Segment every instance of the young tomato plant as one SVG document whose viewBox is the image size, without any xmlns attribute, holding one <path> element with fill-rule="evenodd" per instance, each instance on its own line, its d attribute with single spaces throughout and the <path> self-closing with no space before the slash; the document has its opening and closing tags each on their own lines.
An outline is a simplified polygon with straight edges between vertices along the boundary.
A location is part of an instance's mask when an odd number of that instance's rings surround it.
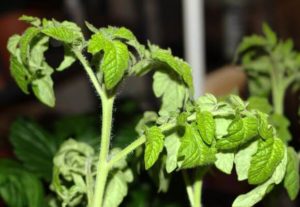
<svg viewBox="0 0 300 207">
<path fill-rule="evenodd" d="M 20 19 L 32 25 L 21 35 L 14 35 L 9 39 L 8 48 L 11 54 L 11 73 L 18 85 L 25 94 L 32 92 L 41 102 L 52 107 L 56 104 L 53 88 L 52 74 L 69 68 L 73 62 L 79 61 L 86 72 L 101 102 L 101 136 L 99 140 L 100 146 L 96 151 L 92 145 L 76 140 L 70 139 L 61 144 L 53 159 L 53 166 L 51 189 L 58 196 L 48 205 L 56 206 L 118 207 L 128 192 L 128 184 L 134 180 L 132 170 L 128 166 L 126 156 L 136 149 L 143 150 L 143 162 L 146 169 L 160 181 L 160 190 L 166 190 L 170 176 L 174 171 L 182 171 L 183 178 L 186 184 L 186 189 L 190 205 L 194 207 L 201 207 L 202 180 L 209 167 L 214 165 L 224 173 L 231 174 L 234 166 L 239 180 L 247 180 L 250 184 L 258 186 L 246 194 L 238 196 L 232 204 L 236 207 L 252 206 L 259 202 L 272 187 L 282 182 L 286 173 L 289 156 L 289 151 L 274 127 L 269 122 L 267 114 L 251 107 L 237 96 L 232 95 L 221 101 L 209 93 L 194 101 L 191 69 L 188 64 L 179 58 L 173 56 L 170 50 L 162 49 L 150 43 L 146 46 L 140 44 L 132 33 L 126 28 L 109 27 L 97 29 L 89 23 L 85 24 L 93 34 L 90 39 L 85 40 L 79 27 L 73 23 L 24 16 Z M 161 99 L 161 106 L 158 112 L 146 112 L 136 127 L 139 137 L 122 150 L 111 145 L 111 135 L 114 103 L 117 93 L 117 88 L 127 76 L 142 76 L 151 71 L 153 75 L 153 90 L 156 97 Z M 64 59 L 60 65 L 54 69 L 45 60 L 44 53 L 48 48 L 50 38 L 60 42 L 64 49 Z"/>
<path fill-rule="evenodd" d="M 278 135 L 287 146 L 288 159 L 287 168 L 284 180 L 284 184 L 289 196 L 292 200 L 296 199 L 299 189 L 299 161 L 297 153 L 293 147 L 288 145 L 292 138 L 289 130 L 290 122 L 284 115 L 284 101 L 287 89 L 299 90 L 300 84 L 300 53 L 294 50 L 293 49 L 293 42 L 289 39 L 285 41 L 278 39 L 276 35 L 267 24 L 263 24 L 263 36 L 253 35 L 249 37 L 245 37 L 238 48 L 238 54 L 240 55 L 243 68 L 248 76 L 250 96 L 249 101 L 252 108 L 255 108 L 270 114 L 269 120 L 276 128 Z M 270 95 L 272 99 L 272 106 L 267 102 Z"/>
</svg>

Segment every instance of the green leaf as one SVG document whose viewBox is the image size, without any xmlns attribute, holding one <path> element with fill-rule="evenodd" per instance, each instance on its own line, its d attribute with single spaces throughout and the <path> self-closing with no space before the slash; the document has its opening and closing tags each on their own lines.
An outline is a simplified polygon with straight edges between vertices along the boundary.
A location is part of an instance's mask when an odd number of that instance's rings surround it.
<svg viewBox="0 0 300 207">
<path fill-rule="evenodd" d="M 18 19 L 20 20 L 30 24 L 36 27 L 39 27 L 41 24 L 41 20 L 39 18 L 31 16 L 23 15 Z"/>
<path fill-rule="evenodd" d="M 178 153 L 180 146 L 180 141 L 179 137 L 177 133 L 172 133 L 172 134 L 166 137 L 165 140 L 164 145 L 166 149 L 167 153 L 166 164 L 166 171 L 169 173 L 173 172 L 177 167 L 177 159 Z"/>
<path fill-rule="evenodd" d="M 213 163 L 216 159 L 215 154 L 216 154 L 216 150 L 214 147 L 210 147 L 205 144 L 201 138 L 196 127 L 197 126 L 186 125 L 185 129 L 185 133 L 183 137 L 181 139 L 181 144 L 178 153 L 178 161 L 182 161 L 181 168 L 193 168 L 197 166 L 201 166 L 206 165 Z"/>
<path fill-rule="evenodd" d="M 238 178 L 239 181 L 242 181 L 247 179 L 248 177 L 248 173 L 250 166 L 252 156 L 256 153 L 257 149 L 257 141 L 250 143 L 249 145 L 244 148 L 239 150 L 236 154 L 234 160 L 236 171 Z"/>
<path fill-rule="evenodd" d="M 263 26 L 263 32 L 266 37 L 266 39 L 271 46 L 275 46 L 277 42 L 277 38 L 276 35 L 269 26 L 268 24 L 264 23 Z"/>
<path fill-rule="evenodd" d="M 15 207 L 25 207 L 23 206 L 38 207 L 45 206 L 44 195 L 42 183 L 38 179 L 38 178 L 22 168 L 19 164 L 14 161 L 10 160 L 2 159 L 0 162 L 0 196 L 5 202 L 8 206 Z"/>
<path fill-rule="evenodd" d="M 211 145 L 215 136 L 216 126 L 213 116 L 209 111 L 200 111 L 196 113 L 196 120 L 199 132 L 201 136 L 201 137 L 206 144 Z"/>
<path fill-rule="evenodd" d="M 67 43 L 73 43 L 77 40 L 81 41 L 81 40 L 83 37 L 81 30 L 76 24 L 71 22 L 65 21 L 61 23 L 58 22 L 54 20 L 54 21 L 48 23 L 47 26 L 42 29 L 42 32 L 48 36 L 53 38 L 54 39 Z"/>
<path fill-rule="evenodd" d="M 218 140 L 217 143 L 216 147 L 221 150 L 232 150 L 241 145 L 246 143 L 250 141 L 256 137 L 258 133 L 257 129 L 258 127 L 257 119 L 254 117 L 246 117 L 244 118 L 237 118 L 231 122 L 231 123 L 228 128 L 228 135 L 223 138 Z"/>
<path fill-rule="evenodd" d="M 157 160 L 159 156 L 159 155 L 163 149 L 164 143 L 164 136 L 161 131 L 157 126 L 154 126 L 146 130 L 145 134 L 146 136 L 146 141 L 145 145 L 146 145 L 144 158 L 146 170 L 152 167 Z"/>
<path fill-rule="evenodd" d="M 283 144 L 281 140 L 277 138 L 273 138 L 275 139 L 260 140 L 258 143 L 258 149 L 257 151 L 252 158 L 248 174 L 248 180 L 250 184 L 260 184 L 264 182 L 271 177 L 274 171 L 283 158 L 285 149 Z"/>
<path fill-rule="evenodd" d="M 35 76 L 48 75 L 52 74 L 53 70 L 46 62 L 44 53 L 48 50 L 48 47 L 49 37 L 45 36 L 41 36 L 34 39 L 31 44 L 29 60 L 28 59 L 29 70 L 33 73 L 38 74 Z"/>
<path fill-rule="evenodd" d="M 183 84 L 177 80 L 175 76 L 171 74 L 164 71 L 158 71 L 154 73 L 153 79 L 153 90 L 156 97 L 161 97 L 162 99 L 162 104 L 159 113 L 161 115 L 167 115 L 171 112 L 177 111 L 177 110 L 182 108 L 188 96 L 187 90 Z"/>
<path fill-rule="evenodd" d="M 231 119 L 221 118 L 215 118 L 216 128 L 216 138 L 219 139 L 223 137 L 228 134 L 227 130 L 232 121 Z"/>
<path fill-rule="evenodd" d="M 268 122 L 268 115 L 266 114 L 264 114 L 260 112 L 258 112 L 259 127 L 258 130 L 259 134 L 263 139 L 267 139 L 275 137 L 274 136 L 274 130 L 273 126 L 271 126 Z"/>
<path fill-rule="evenodd" d="M 53 89 L 53 82 L 50 76 L 45 76 L 45 77 L 33 81 L 32 84 L 32 88 L 35 95 L 40 101 L 48 106 L 53 107 L 55 106 L 55 97 Z"/>
<path fill-rule="evenodd" d="M 269 120 L 273 127 L 274 126 L 276 129 L 277 137 L 279 137 L 282 141 L 286 142 L 290 141 L 292 137 L 290 131 L 289 133 L 289 129 L 290 123 L 288 119 L 282 115 L 278 114 L 271 114 L 273 115 L 269 116 Z"/>
<path fill-rule="evenodd" d="M 299 192 L 299 161 L 298 156 L 294 149 L 292 147 L 288 147 L 287 152 L 287 154 L 288 158 L 286 171 L 284 179 L 284 186 L 286 189 L 291 200 L 295 200 Z"/>
<path fill-rule="evenodd" d="M 93 35 L 88 44 L 88 52 L 94 55 L 95 54 L 103 50 L 104 51 L 104 55 L 103 59 L 101 63 L 101 68 L 104 74 L 104 79 L 106 88 L 110 90 L 116 86 L 120 81 L 129 65 L 128 66 L 129 56 L 129 52 L 127 46 L 123 43 L 117 40 L 113 41 L 107 38 L 101 33 L 97 33 Z"/>
<path fill-rule="evenodd" d="M 127 195 L 128 191 L 128 183 L 132 182 L 133 180 L 133 175 L 131 170 L 127 169 L 125 172 L 121 171 L 113 172 L 113 173 L 107 184 L 105 193 L 104 198 L 103 206 L 106 207 L 118 207 L 122 202 L 125 196 Z"/>
<path fill-rule="evenodd" d="M 253 35 L 249 37 L 244 37 L 237 50 L 239 54 L 240 53 L 244 52 L 252 47 L 256 47 L 263 46 L 266 44 L 266 40 L 262 37 L 257 35 Z"/>
<path fill-rule="evenodd" d="M 150 45 L 151 56 L 154 60 L 159 61 L 166 64 L 176 72 L 179 76 L 183 78 L 184 81 L 191 91 L 193 91 L 193 82 L 192 78 L 191 69 L 189 65 L 184 61 L 181 59 L 177 57 L 173 56 L 170 50 L 166 50 L 162 49 L 157 46 L 153 45 Z"/>
<path fill-rule="evenodd" d="M 216 97 L 213 95 L 208 93 L 203 96 L 199 97 L 196 101 L 197 106 L 198 106 L 201 111 L 212 111 L 217 108 L 217 104 L 218 104 Z"/>
<path fill-rule="evenodd" d="M 9 52 L 13 55 L 18 56 L 14 53 L 16 53 L 17 47 L 21 38 L 21 36 L 19 35 L 15 35 L 17 34 L 13 35 L 8 39 L 7 48 Z"/>
<path fill-rule="evenodd" d="M 269 114 L 270 114 L 273 109 L 273 108 L 270 104 L 268 100 L 269 99 L 263 98 L 265 97 L 252 96 L 247 100 L 248 102 L 248 107 L 246 107 L 250 110 L 258 110 L 264 113 Z"/>
<path fill-rule="evenodd" d="M 25 64 L 27 64 L 27 59 L 29 59 L 30 45 L 31 41 L 40 33 L 40 30 L 37 28 L 33 27 L 29 27 L 24 33 L 21 38 L 20 41 L 20 51 L 22 62 Z"/>
<path fill-rule="evenodd" d="M 64 47 L 65 54 L 64 52 L 64 58 L 63 60 L 60 64 L 56 69 L 58 71 L 62 71 L 70 67 L 76 60 L 76 58 L 74 54 L 71 50 L 66 44 Z"/>
<path fill-rule="evenodd" d="M 29 94 L 28 87 L 28 86 L 30 79 L 30 75 L 27 70 L 25 66 L 21 63 L 19 61 L 17 57 L 13 56 L 11 56 L 10 63 L 10 71 L 12 76 L 16 82 L 19 87 L 24 93 Z"/>
<path fill-rule="evenodd" d="M 257 203 L 262 200 L 265 195 L 269 192 L 270 187 L 271 187 L 275 184 L 279 184 L 282 180 L 283 179 L 286 168 L 287 158 L 286 152 L 285 155 L 283 159 L 280 163 L 276 168 L 275 172 L 273 173 L 272 177 L 262 184 L 258 186 L 249 192 L 245 194 L 240 195 L 235 199 L 233 205 L 232 203 L 232 207 L 249 207 L 253 206 Z"/>
<path fill-rule="evenodd" d="M 246 107 L 245 103 L 244 102 L 239 96 L 235 95 L 230 95 L 229 98 L 229 100 L 233 107 L 241 111 L 245 109 Z"/>
<path fill-rule="evenodd" d="M 50 134 L 45 131 L 38 125 L 32 121 L 21 119 L 17 119 L 13 124 L 11 128 L 10 135 L 10 140 L 14 148 L 14 152 L 18 159 L 22 161 L 24 165 L 29 171 L 38 176 L 43 178 L 48 181 L 52 179 L 52 169 L 53 165 L 52 160 L 58 148 L 59 144 Z"/>
<path fill-rule="evenodd" d="M 150 111 L 146 111 L 145 113 L 144 111 L 143 119 L 142 117 L 136 126 L 135 129 L 136 131 L 140 136 L 143 135 L 145 130 L 149 124 L 154 124 L 158 118 L 158 116 L 156 112 Z"/>
<path fill-rule="evenodd" d="M 231 174 L 234 162 L 234 153 L 225 152 L 220 152 L 216 154 L 217 161 L 216 159 L 215 165 L 219 170 L 227 174 Z"/>
</svg>

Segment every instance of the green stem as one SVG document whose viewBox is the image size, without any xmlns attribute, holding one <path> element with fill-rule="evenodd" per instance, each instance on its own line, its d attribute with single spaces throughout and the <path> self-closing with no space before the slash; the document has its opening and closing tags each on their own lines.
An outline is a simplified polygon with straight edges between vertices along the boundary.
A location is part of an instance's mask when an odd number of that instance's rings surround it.
<svg viewBox="0 0 300 207">
<path fill-rule="evenodd" d="M 109 171 L 108 164 L 108 159 L 107 161 L 109 151 L 112 120 L 112 116 L 114 97 L 108 97 L 105 93 L 103 98 L 101 95 L 102 101 L 102 125 L 100 149 L 99 160 L 97 166 L 96 182 L 95 186 L 93 203 L 93 207 L 101 207 L 103 204 L 103 200 L 106 182 Z"/>
<path fill-rule="evenodd" d="M 192 185 L 190 179 L 186 170 L 183 170 L 182 173 L 183 177 L 186 187 L 186 192 L 187 190 L 188 197 L 191 207 L 194 207 L 194 194 Z"/>
<path fill-rule="evenodd" d="M 283 114 L 284 106 L 284 100 L 285 88 L 283 80 L 284 79 L 282 74 L 279 74 L 279 70 L 276 67 L 275 57 L 274 59 L 272 56 L 273 55 L 270 55 L 273 68 L 272 66 L 270 73 L 271 77 L 272 93 L 272 98 L 274 109 L 274 113 L 282 115 Z"/>
<path fill-rule="evenodd" d="M 140 146 L 146 142 L 146 138 L 145 136 L 141 136 L 121 151 L 118 153 L 113 157 L 111 159 L 108 163 L 108 168 L 110 169 L 116 163 L 127 156 L 130 153 Z"/>
<path fill-rule="evenodd" d="M 202 193 L 201 194 L 202 190 L 202 177 L 201 173 L 197 170 L 196 171 L 197 175 L 196 173 L 195 181 L 193 186 L 194 192 L 194 207 L 201 207 L 202 205 L 201 201 Z"/>
</svg>

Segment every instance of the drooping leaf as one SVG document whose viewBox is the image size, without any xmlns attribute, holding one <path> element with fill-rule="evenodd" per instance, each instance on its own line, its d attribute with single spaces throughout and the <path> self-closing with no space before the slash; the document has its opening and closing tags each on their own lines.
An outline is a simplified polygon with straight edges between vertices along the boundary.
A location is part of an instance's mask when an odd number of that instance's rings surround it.
<svg viewBox="0 0 300 207">
<path fill-rule="evenodd" d="M 0 196 L 5 202 L 8 206 L 13 207 L 25 207 L 23 206 L 38 207 L 45 206 L 44 193 L 42 184 L 38 178 L 29 172 L 25 170 L 17 163 L 15 161 L 2 159 L 0 162 Z"/>
<path fill-rule="evenodd" d="M 185 129 L 185 133 L 183 137 L 181 139 L 181 144 L 178 153 L 178 161 L 182 160 L 181 168 L 194 168 L 192 167 L 207 165 L 212 163 L 216 160 L 215 153 L 216 155 L 216 150 L 214 147 L 210 147 L 204 143 L 204 142 L 201 138 L 196 126 L 186 125 Z"/>
<path fill-rule="evenodd" d="M 286 189 L 291 200 L 295 200 L 299 192 L 299 161 L 298 156 L 294 149 L 292 147 L 288 147 L 287 152 L 288 158 L 286 171 L 284 181 L 284 186 Z"/>
<path fill-rule="evenodd" d="M 220 152 L 216 154 L 217 161 L 216 159 L 215 165 L 219 170 L 227 174 L 230 174 L 233 168 L 234 160 L 234 153 L 228 152 Z"/>
<path fill-rule="evenodd" d="M 258 147 L 257 152 L 253 155 L 248 173 L 248 180 L 250 184 L 260 184 L 264 182 L 270 178 L 278 165 L 280 163 L 284 156 L 285 148 L 281 140 L 277 138 L 273 138 L 275 139 L 260 140 L 258 143 Z"/>
<path fill-rule="evenodd" d="M 11 56 L 10 63 L 10 71 L 12 76 L 16 82 L 19 87 L 24 93 L 29 94 L 28 87 L 28 85 L 30 81 L 30 75 L 27 70 L 25 66 L 21 63 L 19 61 L 17 57 L 13 56 Z"/>
<path fill-rule="evenodd" d="M 188 95 L 187 91 L 185 87 L 182 83 L 177 80 L 175 76 L 171 74 L 164 71 L 158 71 L 154 73 L 153 79 L 153 90 L 156 97 L 158 97 L 162 98 L 162 104 L 159 113 L 161 115 L 169 115 L 170 112 L 173 112 L 183 107 L 184 104 Z"/>
<path fill-rule="evenodd" d="M 55 106 L 55 97 L 53 89 L 53 82 L 51 77 L 50 76 L 46 76 L 40 79 L 37 79 L 32 82 L 32 88 L 35 95 L 40 101 L 48 106 L 53 107 Z"/>
<path fill-rule="evenodd" d="M 256 153 L 257 149 L 257 141 L 253 142 L 244 148 L 239 150 L 236 154 L 234 159 L 235 167 L 239 182 L 247 179 L 248 177 L 248 173 L 250 166 L 251 161 L 251 157 Z"/>
<path fill-rule="evenodd" d="M 196 120 L 199 132 L 201 136 L 201 137 L 206 144 L 211 145 L 215 136 L 216 126 L 213 116 L 209 111 L 198 111 L 196 115 Z"/>
<path fill-rule="evenodd" d="M 29 59 L 30 46 L 31 41 L 40 33 L 40 30 L 37 28 L 33 27 L 29 27 L 24 33 L 21 38 L 20 41 L 20 49 L 21 59 L 23 63 L 23 64 L 27 64 L 27 59 Z"/>
<path fill-rule="evenodd" d="M 30 24 L 36 27 L 40 26 L 41 24 L 41 20 L 37 17 L 30 16 L 24 15 L 23 15 L 18 19 L 20 20 Z"/>
<path fill-rule="evenodd" d="M 157 160 L 160 154 L 163 149 L 164 143 L 164 136 L 161 131 L 157 126 L 154 126 L 145 131 L 146 139 L 146 145 L 144 158 L 145 164 L 145 168 L 148 169 L 152 167 Z"/>
<path fill-rule="evenodd" d="M 270 191 L 267 190 L 275 184 L 279 184 L 282 180 L 284 176 L 286 168 L 287 160 L 287 155 L 286 151 L 284 157 L 282 160 L 276 168 L 271 178 L 270 177 L 267 181 L 260 185 L 255 188 L 249 192 L 245 194 L 240 195 L 235 199 L 233 204 L 231 205 L 234 207 L 251 207 L 263 199 L 265 195 Z"/>
<path fill-rule="evenodd" d="M 16 50 L 18 45 L 21 38 L 21 36 L 19 35 L 15 35 L 17 34 L 13 35 L 9 38 L 7 45 L 7 48 L 9 52 L 13 55 L 17 56 L 16 53 L 17 51 Z"/>
<path fill-rule="evenodd" d="M 70 67 L 76 60 L 76 58 L 74 54 L 69 47 L 65 45 L 64 50 L 65 50 L 64 57 L 63 61 L 60 64 L 56 69 L 58 71 L 62 71 Z"/>
<path fill-rule="evenodd" d="M 36 38 L 31 42 L 30 54 L 28 62 L 29 70 L 33 73 L 41 75 L 50 75 L 53 71 L 51 67 L 46 63 L 44 52 L 49 49 L 48 48 L 49 37 L 45 36 L 40 36 L 42 37 Z"/>
<path fill-rule="evenodd" d="M 53 165 L 52 160 L 58 148 L 59 144 L 55 138 L 45 131 L 38 125 L 32 121 L 21 119 L 17 119 L 13 124 L 11 128 L 10 139 L 14 147 L 14 151 L 19 160 L 21 160 L 26 168 L 27 169 L 34 174 L 47 180 L 51 180 L 52 170 Z"/>
<path fill-rule="evenodd" d="M 121 203 L 128 192 L 128 183 L 132 182 L 133 180 L 133 175 L 131 170 L 127 168 L 127 170 L 123 172 L 124 171 L 118 170 L 117 172 L 113 172 L 110 179 L 108 181 L 104 197 L 103 207 L 118 207 Z"/>
<path fill-rule="evenodd" d="M 228 135 L 223 138 L 218 140 L 216 146 L 221 150 L 231 150 L 253 139 L 257 136 L 258 133 L 257 128 L 258 124 L 257 123 L 257 119 L 254 117 L 246 117 L 244 118 L 237 118 L 231 122 L 231 123 L 228 128 Z"/>
<path fill-rule="evenodd" d="M 177 167 L 177 158 L 180 145 L 180 141 L 179 137 L 177 133 L 172 133 L 172 134 L 166 137 L 165 140 L 164 145 L 166 149 L 167 153 L 166 164 L 166 171 L 169 173 L 173 172 Z"/>
<path fill-rule="evenodd" d="M 115 87 L 119 82 L 122 78 L 128 66 L 129 57 L 129 53 L 128 49 L 126 45 L 120 41 L 116 40 L 113 41 L 107 38 L 100 32 L 95 34 L 94 34 L 88 44 L 88 50 L 91 54 L 95 54 L 101 51 L 104 51 L 104 55 L 103 59 L 101 63 L 101 69 L 104 73 L 104 77 L 105 85 L 107 89 L 111 89 Z"/>
</svg>

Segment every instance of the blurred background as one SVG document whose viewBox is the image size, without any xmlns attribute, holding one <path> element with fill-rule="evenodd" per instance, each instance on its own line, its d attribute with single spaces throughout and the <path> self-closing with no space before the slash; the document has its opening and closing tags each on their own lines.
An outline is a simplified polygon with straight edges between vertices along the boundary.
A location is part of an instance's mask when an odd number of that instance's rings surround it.
<svg viewBox="0 0 300 207">
<path fill-rule="evenodd" d="M 184 20 L 189 13 L 184 7 L 184 0 L 42 0 L 0 0 L 0 7 L 0 157 L 8 157 L 13 156 L 8 141 L 10 125 L 19 116 L 29 117 L 42 123 L 47 124 L 63 116 L 72 116 L 98 113 L 100 107 L 89 82 L 79 64 L 72 65 L 72 69 L 54 76 L 57 103 L 54 109 L 47 108 L 40 103 L 32 96 L 26 96 L 18 88 L 10 76 L 9 67 L 9 55 L 6 49 L 6 44 L 9 36 L 16 33 L 22 33 L 27 25 L 17 20 L 23 14 L 42 17 L 73 21 L 82 27 L 86 37 L 90 35 L 84 25 L 85 19 L 97 27 L 111 25 L 128 27 L 143 44 L 148 40 L 165 48 L 170 47 L 174 54 L 180 57 L 186 57 L 187 47 L 184 40 L 187 27 Z M 243 36 L 255 33 L 261 33 L 262 22 L 267 22 L 277 33 L 280 38 L 293 38 L 296 49 L 300 49 L 300 0 L 208 0 L 204 1 L 200 1 L 198 12 L 204 11 L 203 15 L 199 15 L 202 43 L 195 39 L 203 53 L 199 53 L 200 65 L 203 74 L 199 78 L 205 81 L 196 86 L 202 92 L 210 92 L 216 95 L 225 95 L 233 91 L 238 91 L 243 97 L 247 96 L 246 77 L 238 67 L 231 64 L 237 46 Z M 142 79 L 128 79 L 120 92 L 120 96 L 117 101 L 116 128 L 124 126 L 125 119 L 121 116 L 141 116 L 140 112 L 157 108 L 159 102 L 155 100 L 151 90 L 151 77 L 146 77 Z M 204 201 L 207 206 L 229 206 L 236 195 L 249 189 L 246 184 L 238 185 L 233 177 L 221 175 L 214 171 L 212 176 L 207 178 L 205 186 Z M 287 96 L 286 101 L 289 105 L 286 113 L 292 122 L 291 129 L 294 137 L 299 137 L 299 132 L 296 112 L 300 102 L 295 94 Z M 51 65 L 57 65 L 63 57 L 59 55 L 63 48 L 53 47 L 46 55 Z M 283 203 L 287 199 L 286 195 L 282 195 Z M 297 206 L 296 201 L 294 205 L 290 202 L 288 206 Z M 135 123 L 131 123 L 130 129 L 134 128 Z M 170 199 L 173 195 L 167 195 L 166 200 Z M 299 138 L 294 143 L 299 146 Z M 277 206 L 287 206 L 282 204 Z"/>
</svg>

